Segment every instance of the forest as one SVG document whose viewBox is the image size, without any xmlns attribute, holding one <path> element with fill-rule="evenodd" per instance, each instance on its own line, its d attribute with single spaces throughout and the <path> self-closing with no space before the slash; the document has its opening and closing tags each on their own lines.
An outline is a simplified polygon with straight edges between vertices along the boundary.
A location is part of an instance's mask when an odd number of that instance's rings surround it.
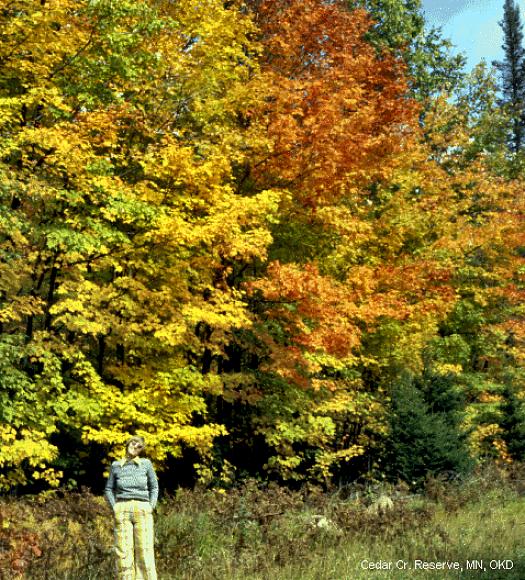
<svg viewBox="0 0 525 580">
<path fill-rule="evenodd" d="M 362 481 L 404 481 L 416 488 L 430 475 L 454 478 L 488 462 L 507 467 L 524 459 L 525 256 L 525 57 L 520 10 L 512 0 L 502 3 L 503 50 L 501 63 L 481 63 L 469 72 L 438 29 L 427 30 L 419 0 L 1 0 L 0 21 L 0 490 L 18 494 L 101 487 L 110 459 L 119 458 L 130 434 L 142 435 L 165 492 L 196 485 L 223 490 L 252 478 L 295 488 Z"/>
</svg>

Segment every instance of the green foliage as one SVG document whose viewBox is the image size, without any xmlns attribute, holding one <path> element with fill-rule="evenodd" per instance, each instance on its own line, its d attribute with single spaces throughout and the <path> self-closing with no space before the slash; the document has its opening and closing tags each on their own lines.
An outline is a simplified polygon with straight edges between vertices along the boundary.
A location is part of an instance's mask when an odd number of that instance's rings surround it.
<svg viewBox="0 0 525 580">
<path fill-rule="evenodd" d="M 502 47 L 504 54 L 504 61 L 494 63 L 501 76 L 501 90 L 502 96 L 501 103 L 508 110 L 509 118 L 507 141 L 511 152 L 518 153 L 524 147 L 524 124 L 525 118 L 524 114 L 525 100 L 525 51 L 523 45 L 523 26 L 519 6 L 512 0 L 505 0 L 503 18 L 500 24 L 503 30 L 504 40 Z"/>
<path fill-rule="evenodd" d="M 222 286 L 220 260 L 264 256 L 270 238 L 266 225 L 277 205 L 278 193 L 262 192 L 250 199 L 234 196 L 231 185 L 234 160 L 240 164 L 245 154 L 265 141 L 238 124 L 238 115 L 256 100 L 247 81 L 258 69 L 239 66 L 251 49 L 252 22 L 235 9 L 226 9 L 221 2 L 162 3 L 117 1 L 75 2 L 60 0 L 39 11 L 33 2 L 13 2 L 0 11 L 2 82 L 0 88 L 0 209 L 0 352 L 2 416 L 0 427 L 0 487 L 33 484 L 44 478 L 51 485 L 58 484 L 65 462 L 54 442 L 63 442 L 62 434 L 81 432 L 83 445 L 99 445 L 115 456 L 128 433 L 138 430 L 148 435 L 152 457 L 160 462 L 180 455 L 183 444 L 204 457 L 224 427 L 206 419 L 206 397 L 221 392 L 221 379 L 203 368 L 207 354 L 221 351 L 231 329 L 250 325 L 241 292 Z"/>
<path fill-rule="evenodd" d="M 384 467 L 391 477 L 415 484 L 421 484 L 428 475 L 434 473 L 464 474 L 472 467 L 465 439 L 465 434 L 461 432 L 461 417 L 464 405 L 462 398 L 450 376 L 426 375 L 420 382 L 408 377 L 393 388 L 392 393 L 391 413 L 389 418 L 390 428 Z"/>
<path fill-rule="evenodd" d="M 453 55 L 451 51 L 452 45 L 437 28 L 427 29 L 423 14 L 420 0 L 349 0 L 350 6 L 364 6 L 375 21 L 368 35 L 370 42 L 380 50 L 389 50 L 401 57 L 406 64 L 413 94 L 418 100 L 425 101 L 442 93 L 450 93 L 459 85 L 464 75 L 465 57 L 461 55 Z"/>
<path fill-rule="evenodd" d="M 519 384 L 520 377 L 508 377 L 502 393 L 502 401 L 500 406 L 502 417 L 500 422 L 503 432 L 502 437 L 506 444 L 508 452 L 512 459 L 518 461 L 522 461 L 525 456 L 525 405 Z"/>
<path fill-rule="evenodd" d="M 509 122 L 508 110 L 500 105 L 498 83 L 495 69 L 488 67 L 486 63 L 482 61 L 466 76 L 464 81 L 456 92 L 457 110 L 453 123 L 458 123 L 469 137 L 463 148 L 464 164 L 467 165 L 477 158 L 481 158 L 491 171 L 496 174 L 507 175 L 512 172 L 513 161 L 509 159 L 507 145 L 507 133 Z"/>
<path fill-rule="evenodd" d="M 103 458 L 116 457 L 130 432 L 144 435 L 159 472 L 184 464 L 184 480 L 210 484 L 251 475 L 291 482 L 317 481 L 328 487 L 334 472 L 343 480 L 376 476 L 389 423 L 397 476 L 422 479 L 426 470 L 461 469 L 463 430 L 470 430 L 471 455 L 510 461 L 520 447 L 520 379 L 505 392 L 510 367 L 521 377 L 525 339 L 523 324 L 524 261 L 522 181 L 503 146 L 510 110 L 499 107 L 494 73 L 480 66 L 459 90 L 461 58 L 453 58 L 439 31 L 426 31 L 418 0 L 338 1 L 306 0 L 218 1 L 55 0 L 41 3 L 13 0 L 0 8 L 0 489 L 42 487 L 85 482 L 86 464 L 95 463 L 92 483 L 103 479 Z M 455 103 L 436 95 L 457 89 Z M 418 452 L 410 464 L 406 446 L 414 444 Z M 466 416 L 459 394 L 467 397 Z"/>
</svg>

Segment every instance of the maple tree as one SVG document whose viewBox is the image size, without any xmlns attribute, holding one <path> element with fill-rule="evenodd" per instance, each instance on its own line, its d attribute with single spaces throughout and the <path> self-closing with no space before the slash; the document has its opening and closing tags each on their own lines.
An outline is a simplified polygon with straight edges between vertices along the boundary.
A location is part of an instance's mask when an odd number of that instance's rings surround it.
<svg viewBox="0 0 525 580">
<path fill-rule="evenodd" d="M 249 66 L 242 66 L 253 27 L 248 18 L 218 2 L 64 2 L 59 0 L 39 6 L 31 2 L 8 3 L 2 9 L 2 166 L 2 355 L 3 397 L 2 447 L 3 485 L 43 478 L 56 483 L 59 475 L 50 468 L 65 433 L 89 446 L 95 443 L 116 449 L 134 429 L 148 435 L 153 457 L 161 462 L 168 454 L 177 456 L 183 443 L 205 452 L 223 428 L 208 421 L 195 426 L 194 417 L 207 415 L 204 394 L 220 390 L 220 381 L 203 371 L 207 355 L 219 348 L 232 329 L 249 324 L 240 293 L 221 283 L 220 260 L 264 256 L 268 237 L 265 225 L 275 209 L 276 195 L 265 191 L 245 200 L 234 195 L 231 185 L 232 165 L 265 142 L 238 125 L 237 117 L 252 101 Z"/>
<path fill-rule="evenodd" d="M 264 48 L 262 66 L 272 96 L 259 113 L 274 144 L 270 155 L 247 168 L 251 187 L 287 188 L 279 208 L 279 221 L 273 226 L 268 265 L 250 267 L 245 287 L 249 290 L 255 319 L 253 328 L 237 334 L 229 360 L 222 362 L 228 404 L 218 407 L 236 443 L 222 451 L 237 459 L 248 428 L 254 434 L 248 438 L 245 466 L 249 469 L 253 452 L 265 458 L 267 468 L 285 478 L 318 477 L 324 480 L 340 465 L 353 464 L 385 435 L 389 381 L 404 364 L 418 372 L 426 342 L 436 333 L 438 321 L 453 307 L 454 291 L 450 286 L 451 264 L 447 257 L 435 258 L 435 250 L 456 228 L 450 221 L 456 207 L 446 173 L 429 159 L 424 145 L 419 145 L 418 107 L 409 97 L 401 63 L 388 53 L 380 54 L 364 39 L 371 21 L 363 10 L 349 12 L 343 3 L 256 2 L 252 4 Z"/>
<path fill-rule="evenodd" d="M 404 61 L 408 70 L 407 80 L 413 96 L 423 103 L 430 104 L 432 100 L 445 92 L 450 93 L 460 85 L 464 75 L 465 57 L 461 54 L 452 54 L 452 43 L 444 37 L 442 31 L 425 21 L 421 0 L 349 0 L 348 4 L 354 8 L 358 7 L 366 9 L 374 22 L 366 36 L 367 40 L 380 50 L 389 50 Z"/>
<path fill-rule="evenodd" d="M 486 456 L 505 462 L 513 460 L 508 452 L 506 428 L 509 405 L 517 410 L 524 395 L 520 386 L 523 368 L 520 352 L 524 346 L 519 333 L 522 317 L 520 302 L 522 290 L 521 272 L 523 267 L 521 226 L 523 217 L 522 179 L 516 172 L 516 165 L 504 147 L 508 117 L 497 101 L 493 75 L 483 65 L 473 71 L 471 83 L 453 104 L 442 101 L 435 103 L 434 111 L 427 116 L 430 143 L 435 159 L 455 181 L 457 193 L 461 195 L 462 205 L 458 209 L 464 220 L 461 236 L 463 247 L 456 260 L 457 265 L 453 282 L 456 289 L 457 303 L 439 329 L 444 341 L 454 341 L 459 356 L 457 361 L 456 386 L 466 394 L 467 402 L 465 425 L 471 433 L 472 452 L 475 457 Z M 515 415 L 511 429 L 519 433 L 516 423 L 524 421 Z"/>
<path fill-rule="evenodd" d="M 396 430 L 391 399 L 402 383 L 460 389 L 468 402 L 459 432 L 472 425 L 472 454 L 508 457 L 506 433 L 519 433 L 516 420 L 505 423 L 502 413 L 518 415 L 523 358 L 523 207 L 520 178 L 510 181 L 497 145 L 505 115 L 498 116 L 491 75 L 478 68 L 468 89 L 454 104 L 441 97 L 426 103 L 424 125 L 407 70 L 411 63 L 396 37 L 421 24 L 407 3 L 406 22 L 392 38 L 366 11 L 341 0 L 137 1 L 3 1 L 0 12 L 0 410 L 0 487 L 81 478 L 83 463 L 118 454 L 121 443 L 134 431 L 147 437 L 150 454 L 161 470 L 173 465 L 173 458 L 189 458 L 202 481 L 265 472 L 281 479 L 328 481 L 334 474 L 344 477 L 380 469 L 386 442 Z M 418 398 L 423 423 L 430 401 Z M 369 3 L 376 17 L 381 3 Z"/>
</svg>

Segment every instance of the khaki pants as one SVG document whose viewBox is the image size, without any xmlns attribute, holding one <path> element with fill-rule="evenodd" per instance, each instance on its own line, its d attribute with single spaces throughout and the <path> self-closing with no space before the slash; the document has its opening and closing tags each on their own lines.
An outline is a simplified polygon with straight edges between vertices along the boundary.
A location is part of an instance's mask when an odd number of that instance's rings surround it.
<svg viewBox="0 0 525 580">
<path fill-rule="evenodd" d="M 154 538 L 152 508 L 148 502 L 131 500 L 116 503 L 114 508 L 115 520 L 115 547 L 117 558 L 117 579 L 122 580 L 157 580 L 154 555 Z"/>
</svg>

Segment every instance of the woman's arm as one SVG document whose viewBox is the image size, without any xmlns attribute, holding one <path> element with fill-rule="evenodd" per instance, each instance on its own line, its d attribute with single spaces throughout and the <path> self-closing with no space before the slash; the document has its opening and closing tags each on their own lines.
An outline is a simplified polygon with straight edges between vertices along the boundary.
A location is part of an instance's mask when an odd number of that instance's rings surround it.
<svg viewBox="0 0 525 580">
<path fill-rule="evenodd" d="M 115 497 L 114 491 L 115 481 L 115 474 L 114 465 L 112 464 L 110 469 L 110 473 L 106 483 L 105 491 L 105 495 L 106 499 L 111 507 L 114 508 L 116 502 Z"/>
<path fill-rule="evenodd" d="M 155 508 L 157 502 L 159 490 L 157 477 L 154 469 L 152 464 L 150 460 L 148 460 L 147 471 L 148 488 L 149 498 L 150 503 L 153 509 Z"/>
</svg>

